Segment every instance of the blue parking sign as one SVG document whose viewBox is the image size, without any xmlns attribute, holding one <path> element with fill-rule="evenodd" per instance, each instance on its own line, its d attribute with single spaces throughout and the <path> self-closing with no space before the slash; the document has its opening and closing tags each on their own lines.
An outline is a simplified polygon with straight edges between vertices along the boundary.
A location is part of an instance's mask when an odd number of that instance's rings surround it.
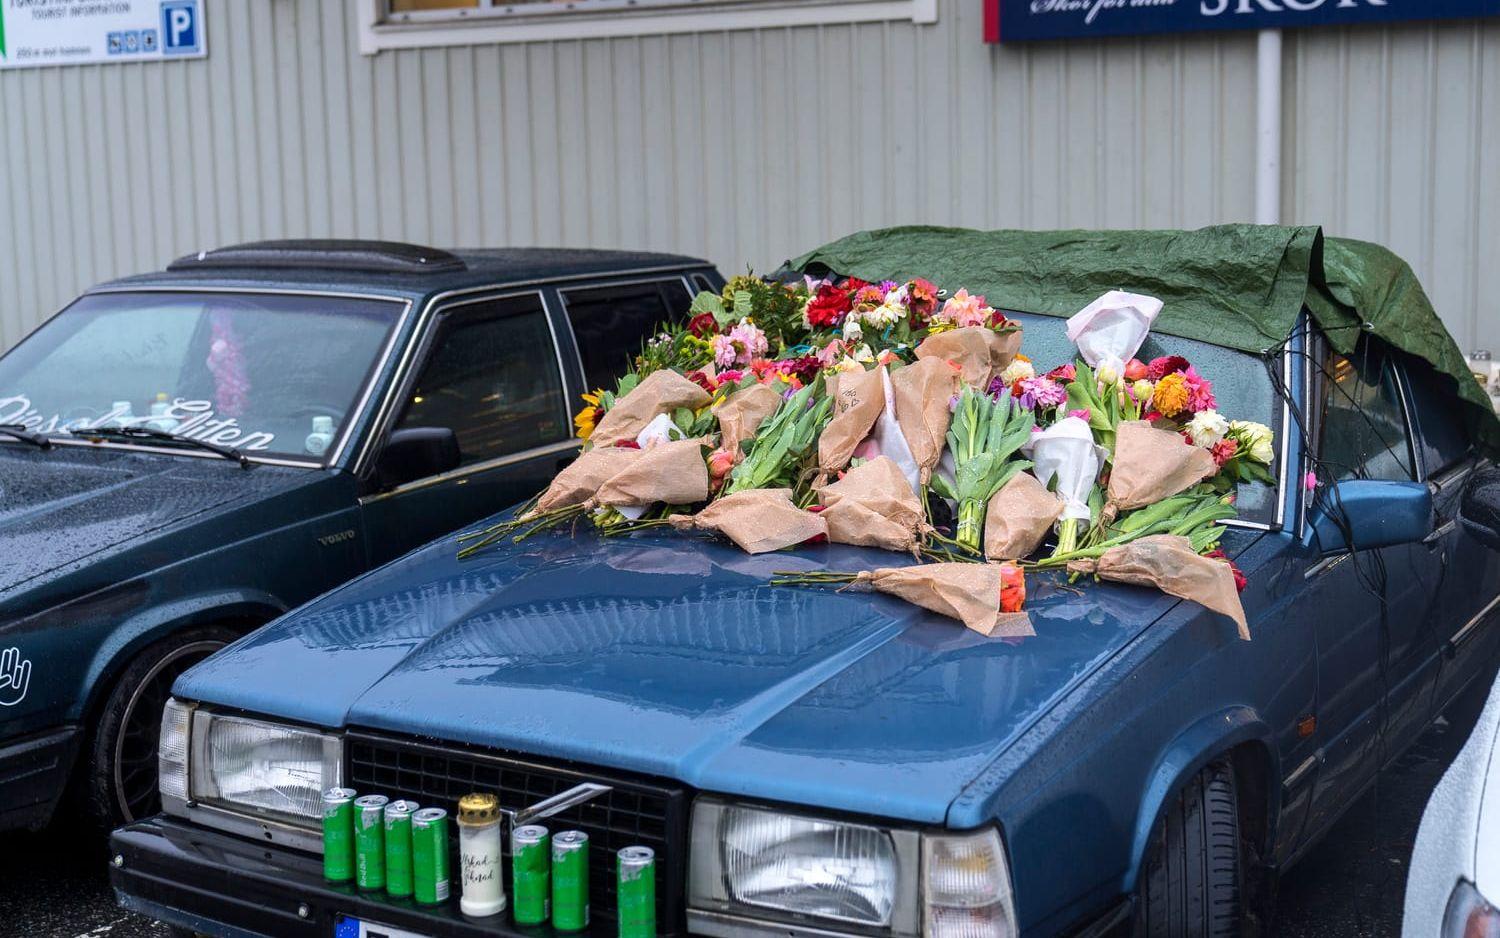
<svg viewBox="0 0 1500 938">
<path fill-rule="evenodd" d="M 201 18 L 199 0 L 164 0 L 161 6 L 162 15 L 161 50 L 163 55 L 198 54 L 201 48 Z"/>
</svg>

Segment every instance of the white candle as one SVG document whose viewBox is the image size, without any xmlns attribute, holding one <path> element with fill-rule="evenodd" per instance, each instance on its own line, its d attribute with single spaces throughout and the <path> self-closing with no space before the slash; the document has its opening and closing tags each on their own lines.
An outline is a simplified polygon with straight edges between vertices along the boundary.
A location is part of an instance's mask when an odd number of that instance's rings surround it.
<svg viewBox="0 0 1500 938">
<path fill-rule="evenodd" d="M 465 915 L 476 917 L 492 916 L 502 911 L 508 906 L 502 876 L 501 822 L 497 797 L 489 794 L 468 794 L 460 799 L 458 816 L 462 894 L 459 906 Z"/>
</svg>

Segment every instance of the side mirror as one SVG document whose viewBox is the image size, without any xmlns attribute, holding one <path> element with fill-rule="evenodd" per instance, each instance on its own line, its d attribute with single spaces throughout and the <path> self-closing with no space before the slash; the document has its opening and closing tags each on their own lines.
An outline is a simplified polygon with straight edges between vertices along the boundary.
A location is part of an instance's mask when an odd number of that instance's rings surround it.
<svg viewBox="0 0 1500 938">
<path fill-rule="evenodd" d="M 1433 530 L 1431 492 L 1421 483 L 1365 480 L 1351 480 L 1338 483 L 1323 492 L 1310 520 L 1318 549 L 1325 555 L 1346 550 L 1352 545 L 1359 550 L 1379 548 L 1420 542 Z"/>
<path fill-rule="evenodd" d="M 377 461 L 375 476 L 378 490 L 383 490 L 457 468 L 461 462 L 460 448 L 454 430 L 446 427 L 408 427 L 392 431 Z"/>
<path fill-rule="evenodd" d="M 1476 471 L 1471 477 L 1462 494 L 1459 515 L 1464 531 L 1487 548 L 1500 551 L 1500 468 L 1488 467 Z"/>
</svg>

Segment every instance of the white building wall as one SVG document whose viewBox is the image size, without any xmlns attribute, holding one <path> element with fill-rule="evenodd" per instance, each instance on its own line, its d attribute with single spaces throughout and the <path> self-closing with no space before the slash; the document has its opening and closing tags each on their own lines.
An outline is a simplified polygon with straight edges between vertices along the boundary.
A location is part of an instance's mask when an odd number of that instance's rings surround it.
<svg viewBox="0 0 1500 938">
<path fill-rule="evenodd" d="M 916 222 L 992 227 L 1191 227 L 1252 217 L 1255 41 L 1252 33 L 1004 47 L 985 46 L 978 0 L 939 0 L 936 25 L 895 22 L 359 54 L 355 0 L 213 0 L 207 13 L 209 57 L 195 61 L 0 71 L 0 349 L 14 342 L 88 283 L 159 266 L 189 250 L 262 237 L 366 236 L 448 245 L 549 244 L 638 247 L 707 255 L 727 272 L 770 266 L 818 243 L 859 228 Z M 1460 343 L 1500 345 L 1500 197 L 1500 25 L 1491 22 L 1288 33 L 1285 218 L 1388 244 L 1413 261 Z"/>
</svg>

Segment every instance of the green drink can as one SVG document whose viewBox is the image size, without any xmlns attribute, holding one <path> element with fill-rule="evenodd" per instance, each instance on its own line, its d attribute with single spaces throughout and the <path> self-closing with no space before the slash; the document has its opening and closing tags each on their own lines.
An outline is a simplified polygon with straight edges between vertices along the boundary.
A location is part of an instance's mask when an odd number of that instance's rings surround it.
<svg viewBox="0 0 1500 938">
<path fill-rule="evenodd" d="M 442 808 L 425 808 L 412 813 L 411 820 L 413 887 L 413 897 L 419 905 L 438 905 L 449 899 L 449 848 L 448 813 Z"/>
<path fill-rule="evenodd" d="M 617 851 L 617 864 L 618 938 L 656 938 L 655 873 L 655 851 L 643 846 L 629 846 Z"/>
<path fill-rule="evenodd" d="M 322 793 L 323 819 L 324 872 L 325 880 L 335 883 L 348 882 L 354 878 L 354 811 L 353 802 L 357 795 L 354 789 L 334 787 L 326 790 Z"/>
<path fill-rule="evenodd" d="M 513 829 L 511 841 L 513 866 L 514 919 L 518 925 L 535 925 L 544 923 L 550 915 L 550 848 L 548 828 L 538 825 L 526 825 Z"/>
<path fill-rule="evenodd" d="M 412 868 L 412 814 L 420 808 L 414 801 L 398 800 L 386 804 L 383 815 L 386 891 L 390 896 L 400 898 L 410 897 L 413 891 Z"/>
<path fill-rule="evenodd" d="M 367 795 L 354 799 L 354 809 L 356 885 L 362 890 L 379 890 L 385 888 L 384 809 L 390 799 L 383 795 Z"/>
<path fill-rule="evenodd" d="M 589 926 L 589 886 L 588 863 L 589 844 L 587 834 L 580 831 L 563 831 L 552 837 L 551 853 L 552 867 L 552 925 L 556 931 L 581 931 Z"/>
</svg>

